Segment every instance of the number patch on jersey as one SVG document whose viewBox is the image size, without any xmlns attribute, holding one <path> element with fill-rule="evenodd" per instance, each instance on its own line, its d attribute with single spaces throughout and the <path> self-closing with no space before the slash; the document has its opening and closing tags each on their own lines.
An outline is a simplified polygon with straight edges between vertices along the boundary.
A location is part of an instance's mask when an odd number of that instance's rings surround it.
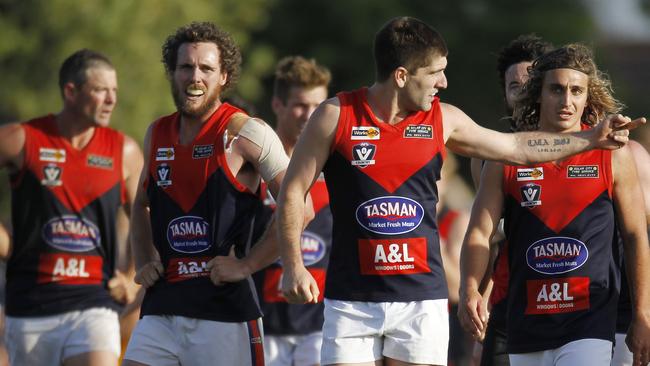
<svg viewBox="0 0 650 366">
<path fill-rule="evenodd" d="M 582 310 L 586 310 L 590 308 L 589 297 L 589 277 L 569 277 L 544 280 L 529 280 L 526 282 L 527 290 L 527 305 L 525 315 L 567 313 Z"/>
<path fill-rule="evenodd" d="M 427 262 L 427 245 L 426 238 L 420 237 L 418 238 L 380 239 L 359 239 L 358 244 L 360 263 L 360 270 L 363 275 L 399 275 L 431 272 Z"/>
</svg>

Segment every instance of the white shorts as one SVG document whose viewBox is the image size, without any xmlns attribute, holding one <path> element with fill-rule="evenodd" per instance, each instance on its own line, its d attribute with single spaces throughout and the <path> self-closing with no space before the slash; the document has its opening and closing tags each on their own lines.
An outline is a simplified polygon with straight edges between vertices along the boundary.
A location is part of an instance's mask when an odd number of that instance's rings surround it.
<svg viewBox="0 0 650 366">
<path fill-rule="evenodd" d="M 321 357 L 322 364 L 371 362 L 386 357 L 412 363 L 446 365 L 449 339 L 449 315 L 447 299 L 406 302 L 354 302 L 325 299 L 323 342 Z"/>
<path fill-rule="evenodd" d="M 625 342 L 626 334 L 624 333 L 616 333 L 615 338 L 615 343 L 611 366 L 631 366 L 633 362 L 633 354 L 629 349 Z"/>
<path fill-rule="evenodd" d="M 96 351 L 106 351 L 114 353 L 117 359 L 120 354 L 120 335 L 118 315 L 115 311 L 107 308 L 92 308 L 86 310 L 69 312 L 52 316 L 38 317 L 6 317 L 5 336 L 7 352 L 12 365 L 45 365 L 60 364 L 65 360 L 73 356 Z"/>
<path fill-rule="evenodd" d="M 322 343 L 322 331 L 301 335 L 266 335 L 264 341 L 264 346 L 266 366 L 308 366 L 320 364 L 320 355 Z"/>
<path fill-rule="evenodd" d="M 558 348 L 537 352 L 518 354 L 509 354 L 510 366 L 575 366 L 579 365 L 600 366 L 610 366 L 612 358 L 612 342 L 600 339 L 582 339 L 576 341 L 570 342 Z"/>
<path fill-rule="evenodd" d="M 264 366 L 264 353 L 262 345 L 263 337 L 261 330 L 261 319 L 245 322 L 221 322 L 177 316 L 144 316 L 138 323 L 132 334 L 123 359 L 154 366 L 179 365 L 241 365 Z"/>
</svg>

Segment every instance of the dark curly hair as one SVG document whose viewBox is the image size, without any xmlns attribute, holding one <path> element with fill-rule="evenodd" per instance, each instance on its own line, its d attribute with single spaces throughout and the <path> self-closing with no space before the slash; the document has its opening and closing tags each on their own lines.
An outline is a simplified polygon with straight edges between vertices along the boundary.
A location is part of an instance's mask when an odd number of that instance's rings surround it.
<svg viewBox="0 0 650 366">
<path fill-rule="evenodd" d="M 537 58 L 545 53 L 550 51 L 553 47 L 551 43 L 545 41 L 540 37 L 534 34 L 525 34 L 520 36 L 513 40 L 505 47 L 501 49 L 497 55 L 497 70 L 502 91 L 505 89 L 505 74 L 509 67 L 515 64 L 523 62 L 532 62 Z"/>
<path fill-rule="evenodd" d="M 399 17 L 391 20 L 383 26 L 375 36 L 374 47 L 374 54 L 376 66 L 376 75 L 377 81 L 382 82 L 388 79 L 391 73 L 397 68 L 401 66 L 405 68 L 410 72 L 415 72 L 418 68 L 426 66 L 431 61 L 433 56 L 447 57 L 448 51 L 446 44 L 440 33 L 422 21 L 411 17 Z"/>
<path fill-rule="evenodd" d="M 562 68 L 572 69 L 588 75 L 588 94 L 586 106 L 580 121 L 586 125 L 593 126 L 608 114 L 620 112 L 624 107 L 621 102 L 614 98 L 610 80 L 606 74 L 598 70 L 591 50 L 587 46 L 577 43 L 573 43 L 557 49 L 540 56 L 529 69 L 529 78 L 523 88 L 521 99 L 517 101 L 514 115 L 517 131 L 531 131 L 539 129 L 540 107 L 539 99 L 541 94 L 544 77 L 547 71 Z"/>
<path fill-rule="evenodd" d="M 240 74 L 241 56 L 239 49 L 236 45 L 230 34 L 222 30 L 212 23 L 208 22 L 193 22 L 188 25 L 182 27 L 176 30 L 174 34 L 168 36 L 162 47 L 162 60 L 168 77 L 171 78 L 176 67 L 179 47 L 185 43 L 211 42 L 217 45 L 219 52 L 220 65 L 222 72 L 227 72 L 227 81 L 223 88 L 224 91 L 235 84 Z"/>
</svg>

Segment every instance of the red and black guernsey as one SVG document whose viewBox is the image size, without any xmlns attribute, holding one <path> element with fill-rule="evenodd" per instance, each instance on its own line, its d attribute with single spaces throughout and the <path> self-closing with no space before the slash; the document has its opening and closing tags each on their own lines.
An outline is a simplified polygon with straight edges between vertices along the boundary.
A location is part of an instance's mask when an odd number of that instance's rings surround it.
<svg viewBox="0 0 650 366">
<path fill-rule="evenodd" d="M 201 319 L 229 322 L 242 322 L 261 317 L 252 279 L 216 286 L 210 280 L 206 262 L 218 255 L 227 255 L 233 246 L 238 257 L 244 256 L 249 250 L 252 225 L 255 209 L 260 203 L 259 197 L 252 193 L 236 180 L 227 166 L 224 137 L 232 114 L 242 111 L 224 102 L 204 124 L 194 140 L 185 146 L 179 143 L 180 118 L 178 112 L 155 121 L 152 130 L 148 174 L 145 186 L 149 198 L 151 223 L 154 245 L 159 253 L 165 272 L 164 276 L 145 292 L 141 315 L 175 315 Z"/>
<path fill-rule="evenodd" d="M 25 132 L 24 159 L 23 167 L 11 177 L 12 200 L 13 250 L 7 265 L 6 312 L 9 316 L 26 317 L 52 315 L 95 307 L 121 308 L 110 298 L 106 285 L 115 268 L 117 255 L 116 236 L 116 216 L 126 197 L 122 171 L 123 135 L 111 129 L 97 126 L 89 143 L 81 150 L 75 149 L 59 134 L 54 115 L 48 115 L 22 124 Z"/>
<path fill-rule="evenodd" d="M 332 228 L 332 216 L 329 205 L 329 198 L 327 188 L 323 178 L 319 177 L 312 187 L 310 192 L 315 212 L 315 217 L 308 225 L 301 235 L 301 246 L 303 262 L 318 284 L 321 295 L 317 304 L 289 304 L 280 292 L 282 269 L 281 263 L 277 262 L 263 270 L 256 273 L 254 277 L 261 302 L 264 319 L 264 331 L 266 335 L 304 335 L 322 330 L 324 309 L 323 300 L 325 277 L 331 248 Z"/>
<path fill-rule="evenodd" d="M 367 102 L 367 89 L 363 88 L 356 91 L 338 94 L 340 105 L 340 116 L 331 154 L 324 168 L 333 218 L 333 246 L 327 273 L 325 297 L 338 300 L 378 302 L 400 302 L 447 298 L 447 288 L 441 258 L 435 206 L 438 200 L 437 182 L 445 153 L 441 112 L 438 97 L 433 100 L 430 111 L 413 113 L 395 125 L 377 121 Z"/>
<path fill-rule="evenodd" d="M 614 250 L 615 222 L 612 194 L 611 151 L 595 150 L 576 155 L 559 163 L 538 164 L 531 166 L 505 166 L 503 183 L 505 199 L 505 231 L 507 240 L 510 275 L 508 294 L 508 353 L 525 353 L 553 349 L 575 340 L 593 338 L 613 341 L 619 286 L 618 252 Z"/>
</svg>

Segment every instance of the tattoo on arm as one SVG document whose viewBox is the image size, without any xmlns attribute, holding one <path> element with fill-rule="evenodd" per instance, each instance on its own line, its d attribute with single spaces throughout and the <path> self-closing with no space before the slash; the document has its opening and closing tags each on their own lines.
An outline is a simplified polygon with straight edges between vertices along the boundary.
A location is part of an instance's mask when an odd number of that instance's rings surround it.
<svg viewBox="0 0 650 366">
<path fill-rule="evenodd" d="M 553 140 L 555 141 L 554 142 L 553 146 L 566 145 L 570 144 L 570 139 L 568 138 L 557 138 Z"/>
</svg>

